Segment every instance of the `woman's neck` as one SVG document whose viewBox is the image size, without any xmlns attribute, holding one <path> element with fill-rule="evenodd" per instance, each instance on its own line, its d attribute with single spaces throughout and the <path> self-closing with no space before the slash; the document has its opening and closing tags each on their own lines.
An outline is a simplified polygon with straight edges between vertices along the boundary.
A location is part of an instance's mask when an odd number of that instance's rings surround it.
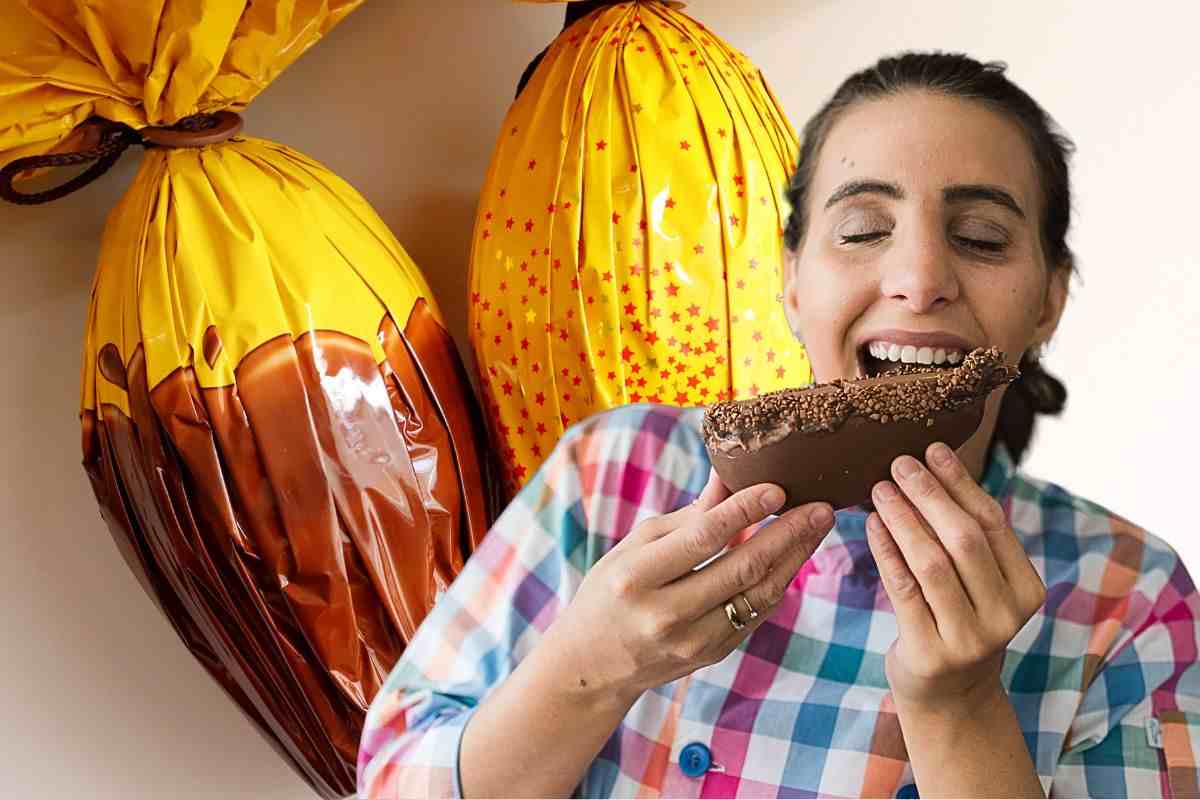
<svg viewBox="0 0 1200 800">
<path fill-rule="evenodd" d="M 990 433 L 988 439 L 981 439 L 978 445 L 974 440 L 974 436 L 959 452 L 959 456 L 968 471 L 977 483 L 982 483 L 986 468 L 987 447 L 990 440 Z"/>
<path fill-rule="evenodd" d="M 960 459 L 974 480 L 981 485 L 986 471 L 988 450 L 996 429 L 1002 399 L 1007 387 L 1003 387 L 992 392 L 986 402 L 983 419 L 975 434 L 957 451 Z"/>
</svg>

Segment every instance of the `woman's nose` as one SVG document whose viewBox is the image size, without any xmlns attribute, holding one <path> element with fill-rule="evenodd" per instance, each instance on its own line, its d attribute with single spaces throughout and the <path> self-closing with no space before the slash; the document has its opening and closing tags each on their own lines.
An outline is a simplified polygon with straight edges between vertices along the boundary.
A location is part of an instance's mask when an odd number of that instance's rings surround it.
<svg viewBox="0 0 1200 800">
<path fill-rule="evenodd" d="M 949 244 L 939 237 L 930 234 L 912 238 L 904 247 L 892 248 L 884 260 L 879 290 L 884 296 L 902 301 L 912 313 L 924 313 L 958 298 L 959 288 Z"/>
</svg>

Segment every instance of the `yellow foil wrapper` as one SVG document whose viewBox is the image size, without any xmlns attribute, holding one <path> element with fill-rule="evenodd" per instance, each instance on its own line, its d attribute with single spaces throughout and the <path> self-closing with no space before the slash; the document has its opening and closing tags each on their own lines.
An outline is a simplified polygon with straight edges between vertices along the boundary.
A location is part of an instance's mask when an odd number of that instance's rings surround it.
<svg viewBox="0 0 1200 800">
<path fill-rule="evenodd" d="M 304 779 L 325 798 L 345 797 L 355 790 L 356 757 L 364 713 L 419 624 L 485 534 L 497 510 L 483 419 L 462 364 L 423 276 L 366 201 L 325 167 L 281 144 L 237 136 L 215 145 L 147 149 L 132 185 L 109 217 L 102 239 L 84 345 L 81 412 L 83 459 L 103 516 L 127 564 L 197 658 Z M 204 112 L 239 108 L 353 7 L 355 2 L 29 0 L 0 8 L 0 162 L 58 147 L 78 122 L 96 114 L 140 128 Z"/>
<path fill-rule="evenodd" d="M 660 2 L 628 2 L 604 7 L 578 21 L 555 40 L 505 118 L 481 194 L 471 253 L 469 325 L 491 432 L 504 461 L 507 492 L 514 493 L 533 474 L 567 427 L 595 412 L 628 403 L 704 404 L 812 382 L 807 355 L 790 331 L 782 309 L 782 233 L 788 211 L 783 194 L 798 151 L 797 137 L 758 69 L 700 23 Z"/>
</svg>

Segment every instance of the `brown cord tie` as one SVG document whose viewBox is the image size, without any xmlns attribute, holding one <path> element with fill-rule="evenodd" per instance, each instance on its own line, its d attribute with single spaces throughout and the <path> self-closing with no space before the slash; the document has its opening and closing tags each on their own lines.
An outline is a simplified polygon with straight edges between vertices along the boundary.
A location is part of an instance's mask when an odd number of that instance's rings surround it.
<svg viewBox="0 0 1200 800">
<path fill-rule="evenodd" d="M 182 119 L 172 126 L 152 126 L 137 130 L 127 125 L 98 117 L 90 118 L 79 126 L 73 134 L 79 139 L 78 150 L 19 158 L 0 169 L 0 198 L 15 204 L 30 205 L 45 203 L 61 198 L 83 187 L 107 172 L 130 146 L 183 148 L 203 146 L 227 140 L 239 132 L 242 126 L 242 116 L 230 111 L 221 111 L 213 113 L 200 113 Z M 20 192 L 14 186 L 15 177 L 26 171 L 46 168 L 74 166 L 94 161 L 88 169 L 60 185 L 41 192 L 31 193 Z"/>
</svg>

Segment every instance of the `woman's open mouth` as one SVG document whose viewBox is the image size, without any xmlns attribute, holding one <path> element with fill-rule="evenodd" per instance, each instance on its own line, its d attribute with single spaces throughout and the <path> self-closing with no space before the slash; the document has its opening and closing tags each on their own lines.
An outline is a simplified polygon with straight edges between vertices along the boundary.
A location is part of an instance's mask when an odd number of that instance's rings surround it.
<svg viewBox="0 0 1200 800">
<path fill-rule="evenodd" d="M 918 371 L 943 368 L 951 368 L 961 363 L 967 351 L 955 348 L 931 347 L 919 347 L 912 345 L 902 345 L 884 340 L 872 340 L 860 347 L 858 353 L 859 368 L 862 375 L 868 377 L 874 377 L 885 374 Z"/>
</svg>

